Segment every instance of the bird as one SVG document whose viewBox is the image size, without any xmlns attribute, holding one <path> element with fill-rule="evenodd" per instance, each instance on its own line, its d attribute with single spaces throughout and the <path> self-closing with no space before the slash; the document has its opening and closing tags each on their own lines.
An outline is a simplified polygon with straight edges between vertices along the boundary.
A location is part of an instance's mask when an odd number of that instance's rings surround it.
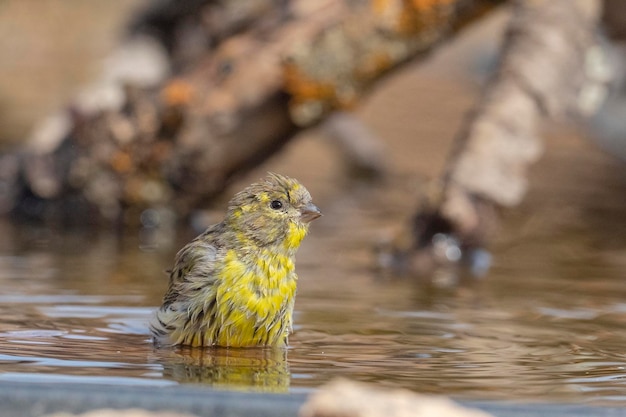
<svg viewBox="0 0 626 417">
<path fill-rule="evenodd" d="M 235 194 L 228 204 L 227 213 L 222 221 L 212 225 L 177 253 L 173 267 L 169 272 L 169 285 L 162 302 L 150 322 L 150 329 L 156 346 L 178 345 L 202 347 L 287 347 L 289 335 L 292 331 L 293 313 L 298 277 L 295 271 L 295 254 L 308 231 L 310 222 L 323 215 L 306 189 L 297 179 L 269 172 L 267 177 Z"/>
</svg>

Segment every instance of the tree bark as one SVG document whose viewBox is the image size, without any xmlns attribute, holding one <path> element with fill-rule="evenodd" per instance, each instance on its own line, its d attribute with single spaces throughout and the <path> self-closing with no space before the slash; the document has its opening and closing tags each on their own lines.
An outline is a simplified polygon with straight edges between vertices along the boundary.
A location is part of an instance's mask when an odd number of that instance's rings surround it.
<svg viewBox="0 0 626 417">
<path fill-rule="evenodd" d="M 58 220 L 69 216 L 69 221 L 83 218 L 74 212 L 84 213 L 88 223 L 96 219 L 132 223 L 148 208 L 173 208 L 175 215 L 184 217 L 221 191 L 234 176 L 259 164 L 289 140 L 298 131 L 318 123 L 336 109 L 350 109 L 369 88 L 391 70 L 429 50 L 502 1 L 490 0 L 296 0 L 162 1 L 135 20 L 132 31 L 101 83 L 40 130 L 28 150 L 8 176 L 17 179 L 1 207 L 25 218 Z"/>
<path fill-rule="evenodd" d="M 522 200 L 527 188 L 527 171 L 531 163 L 537 160 L 543 151 L 539 131 L 541 119 L 546 117 L 557 118 L 566 115 L 585 115 L 597 108 L 607 82 L 606 71 L 597 71 L 602 54 L 596 36 L 601 8 L 600 0 L 522 0 L 515 2 L 498 69 L 491 79 L 482 98 L 476 105 L 458 134 L 455 146 L 450 155 L 446 171 L 436 196 L 425 202 L 415 214 L 410 237 L 398 236 L 391 250 L 392 255 L 384 258 L 390 266 L 411 269 L 417 264 L 431 267 L 439 262 L 456 262 L 464 259 L 456 254 L 463 253 L 468 262 L 473 263 L 474 250 L 485 245 L 489 235 L 493 231 L 499 208 L 515 206 Z M 425 262 L 426 258 L 440 258 L 435 247 L 443 242 L 447 245 L 457 246 L 457 250 L 438 252 L 455 254 L 453 258 Z"/>
</svg>

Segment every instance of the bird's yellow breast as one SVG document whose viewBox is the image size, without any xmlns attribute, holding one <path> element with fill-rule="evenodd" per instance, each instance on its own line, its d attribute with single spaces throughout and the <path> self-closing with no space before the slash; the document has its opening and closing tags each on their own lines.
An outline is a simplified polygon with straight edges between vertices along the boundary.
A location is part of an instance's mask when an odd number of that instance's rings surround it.
<svg viewBox="0 0 626 417">
<path fill-rule="evenodd" d="M 219 274 L 219 285 L 216 292 L 217 320 L 211 325 L 216 326 L 214 344 L 237 347 L 265 345 L 284 345 L 291 325 L 293 304 L 295 298 L 297 277 L 294 271 L 294 262 L 288 255 L 262 250 L 257 254 L 243 258 L 232 249 L 226 255 L 222 269 Z"/>
</svg>

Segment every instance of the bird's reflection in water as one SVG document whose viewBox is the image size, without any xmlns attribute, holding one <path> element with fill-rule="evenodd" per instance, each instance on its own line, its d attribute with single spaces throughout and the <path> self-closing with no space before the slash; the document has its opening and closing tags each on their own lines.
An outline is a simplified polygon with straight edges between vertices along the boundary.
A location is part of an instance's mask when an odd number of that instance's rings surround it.
<svg viewBox="0 0 626 417">
<path fill-rule="evenodd" d="M 266 392 L 287 392 L 290 381 L 290 375 L 287 360 L 287 351 L 283 349 L 269 348 L 202 348 L 181 347 L 171 350 L 158 350 L 156 359 L 163 367 L 163 376 L 182 383 L 196 383 L 224 389 L 250 390 Z"/>
</svg>

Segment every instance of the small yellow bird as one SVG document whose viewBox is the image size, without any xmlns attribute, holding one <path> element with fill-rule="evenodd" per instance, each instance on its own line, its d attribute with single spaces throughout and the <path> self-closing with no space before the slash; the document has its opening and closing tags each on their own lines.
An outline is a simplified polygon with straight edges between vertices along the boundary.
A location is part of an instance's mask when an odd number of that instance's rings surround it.
<svg viewBox="0 0 626 417">
<path fill-rule="evenodd" d="M 233 347 L 272 346 L 285 346 L 292 327 L 292 315 L 296 292 L 295 253 L 308 231 L 309 223 L 321 215 L 319 208 L 313 204 L 310 194 L 297 180 L 270 172 L 267 179 L 249 186 L 234 196 L 229 203 L 227 214 L 223 221 L 213 225 L 177 253 L 174 267 L 170 272 L 169 288 L 150 325 L 155 343 L 163 345 L 218 346 Z"/>
</svg>

